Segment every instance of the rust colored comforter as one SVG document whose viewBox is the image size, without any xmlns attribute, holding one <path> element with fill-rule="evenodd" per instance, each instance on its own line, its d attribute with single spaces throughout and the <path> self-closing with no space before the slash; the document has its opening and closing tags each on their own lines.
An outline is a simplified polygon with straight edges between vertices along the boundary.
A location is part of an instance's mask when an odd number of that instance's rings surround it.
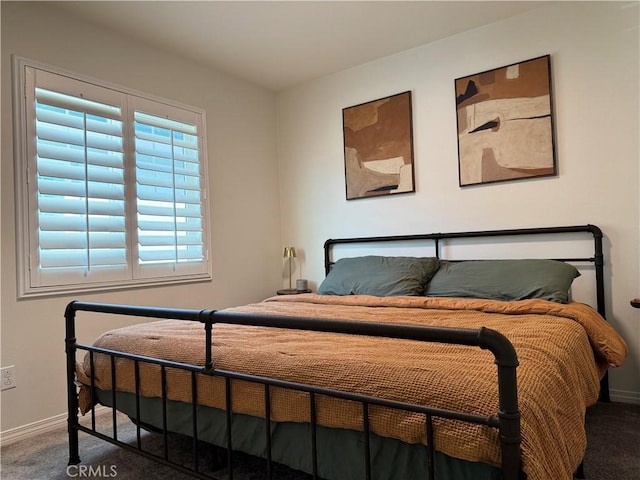
<svg viewBox="0 0 640 480">
<path fill-rule="evenodd" d="M 234 312 L 361 321 L 474 328 L 484 326 L 499 331 L 514 344 L 520 363 L 518 370 L 519 403 L 521 412 L 523 468 L 531 480 L 570 480 L 586 449 L 584 422 L 585 408 L 597 401 L 603 367 L 621 365 L 628 351 L 625 343 L 605 320 L 588 306 L 576 303 L 564 305 L 537 299 L 512 302 L 449 298 L 415 297 L 325 296 L 309 294 L 268 298 L 265 302 L 229 309 Z M 474 347 L 280 329 L 216 324 L 213 330 L 213 359 L 215 368 L 277 378 L 484 415 L 495 415 L 498 409 L 496 368 L 491 353 Z M 100 347 L 198 365 L 204 365 L 204 335 L 201 323 L 166 320 L 126 327 L 103 334 L 95 343 Z M 436 419 L 434 423 L 436 449 L 460 459 L 500 465 L 500 450 L 495 429 L 451 420 Z M 410 443 L 424 443 L 425 431 L 423 416 L 377 407 L 370 407 L 371 427 L 375 433 Z M 317 421 L 324 426 L 362 430 L 361 405 L 320 396 L 317 400 Z M 309 403 L 306 394 L 273 388 L 271 417 L 275 421 L 309 422 Z M 262 386 L 234 380 L 232 388 L 232 410 L 256 416 L 264 416 Z M 198 402 L 224 409 L 224 383 L 221 378 L 198 376 Z M 168 369 L 168 398 L 191 402 L 191 382 L 187 373 Z M 141 395 L 160 396 L 160 368 L 141 364 Z M 132 361 L 117 359 L 116 389 L 133 393 L 135 387 Z M 112 389 L 110 362 L 103 356 L 95 355 L 95 380 L 97 388 Z M 81 409 L 89 408 L 89 358 L 78 369 L 78 379 L 86 385 L 81 390 Z"/>
</svg>

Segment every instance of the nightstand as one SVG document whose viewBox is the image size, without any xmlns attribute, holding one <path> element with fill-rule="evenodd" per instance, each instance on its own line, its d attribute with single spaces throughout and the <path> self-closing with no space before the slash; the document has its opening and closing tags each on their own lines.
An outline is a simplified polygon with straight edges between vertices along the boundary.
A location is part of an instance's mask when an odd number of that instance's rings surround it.
<svg viewBox="0 0 640 480">
<path fill-rule="evenodd" d="M 293 295 L 307 293 L 311 293 L 310 289 L 301 290 L 293 289 L 283 289 L 277 291 L 277 295 Z"/>
</svg>

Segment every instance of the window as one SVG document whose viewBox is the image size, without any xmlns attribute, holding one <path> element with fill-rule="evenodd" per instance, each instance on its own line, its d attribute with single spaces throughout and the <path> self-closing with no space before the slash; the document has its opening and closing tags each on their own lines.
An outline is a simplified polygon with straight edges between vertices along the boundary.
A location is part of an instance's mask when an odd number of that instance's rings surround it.
<svg viewBox="0 0 640 480">
<path fill-rule="evenodd" d="M 205 114 L 201 110 L 87 79 L 17 58 L 15 62 L 18 107 L 16 118 L 17 146 L 16 165 L 20 296 L 25 296 L 172 282 L 198 281 L 211 278 L 209 261 L 206 180 Z"/>
</svg>

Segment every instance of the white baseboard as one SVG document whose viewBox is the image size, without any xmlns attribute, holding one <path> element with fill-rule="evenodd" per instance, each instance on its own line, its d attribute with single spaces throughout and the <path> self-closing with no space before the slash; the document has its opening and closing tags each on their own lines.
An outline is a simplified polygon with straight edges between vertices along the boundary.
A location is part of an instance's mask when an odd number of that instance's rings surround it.
<svg viewBox="0 0 640 480">
<path fill-rule="evenodd" d="M 616 402 L 640 405 L 640 392 L 629 391 L 616 389 L 610 389 L 610 397 L 612 401 Z"/>
<path fill-rule="evenodd" d="M 14 442 L 28 438 L 32 436 L 50 431 L 65 425 L 67 421 L 67 413 L 63 413 L 46 419 L 41 420 L 22 426 L 0 432 L 0 445 L 4 446 Z M 107 412 L 111 412 L 111 409 L 100 405 L 95 407 L 96 415 Z"/>
</svg>

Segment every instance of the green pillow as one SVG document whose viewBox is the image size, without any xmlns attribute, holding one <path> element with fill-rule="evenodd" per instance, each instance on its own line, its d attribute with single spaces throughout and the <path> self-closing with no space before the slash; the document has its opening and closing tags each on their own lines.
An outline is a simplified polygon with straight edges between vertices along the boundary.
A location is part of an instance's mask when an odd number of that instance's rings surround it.
<svg viewBox="0 0 640 480">
<path fill-rule="evenodd" d="M 344 258 L 337 261 L 325 279 L 318 288 L 318 293 L 325 295 L 353 295 L 398 296 L 406 295 L 419 296 L 424 295 L 426 285 L 439 267 L 439 261 L 434 257 L 425 257 L 421 258 L 411 257 L 364 256 L 360 257 Z"/>
<path fill-rule="evenodd" d="M 442 261 L 438 270 L 427 286 L 426 295 L 431 296 L 483 298 L 509 301 L 535 298 L 539 298 L 565 304 L 569 297 L 569 289 L 574 279 L 581 274 L 574 266 L 560 261 L 536 259 L 524 259 L 522 260 L 473 260 L 456 262 Z"/>
</svg>

